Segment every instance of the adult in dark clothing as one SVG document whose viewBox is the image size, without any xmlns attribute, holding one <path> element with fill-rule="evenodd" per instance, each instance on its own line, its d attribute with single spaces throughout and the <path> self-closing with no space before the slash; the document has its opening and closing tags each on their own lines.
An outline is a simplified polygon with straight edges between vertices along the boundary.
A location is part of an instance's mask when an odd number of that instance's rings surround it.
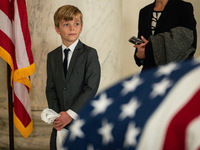
<svg viewBox="0 0 200 150">
<path fill-rule="evenodd" d="M 183 61 L 187 59 L 192 58 L 195 52 L 197 39 L 196 26 L 196 21 L 194 17 L 193 11 L 193 7 L 191 3 L 180 0 L 155 0 L 154 2 L 146 6 L 140 10 L 139 19 L 138 37 L 142 39 L 145 42 L 139 45 L 134 45 L 136 49 L 134 56 L 137 65 L 139 66 L 143 65 L 142 71 L 144 70 L 161 65 L 166 64 L 172 61 Z M 166 56 L 166 55 L 169 51 L 172 53 Z M 160 54 L 161 53 L 163 57 L 159 58 Z M 157 59 L 165 59 L 160 63 L 162 61 Z M 175 51 L 171 51 L 172 48 Z"/>
</svg>

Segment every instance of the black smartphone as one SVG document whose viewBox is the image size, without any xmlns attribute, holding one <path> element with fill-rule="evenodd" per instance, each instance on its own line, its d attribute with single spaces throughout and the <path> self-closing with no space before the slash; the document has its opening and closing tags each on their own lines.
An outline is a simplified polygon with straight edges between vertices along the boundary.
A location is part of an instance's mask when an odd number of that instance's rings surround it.
<svg viewBox="0 0 200 150">
<path fill-rule="evenodd" d="M 138 38 L 134 36 L 132 36 L 129 40 L 129 42 L 134 43 L 132 44 L 138 45 L 142 43 L 144 43 L 144 41 L 139 38 Z"/>
</svg>

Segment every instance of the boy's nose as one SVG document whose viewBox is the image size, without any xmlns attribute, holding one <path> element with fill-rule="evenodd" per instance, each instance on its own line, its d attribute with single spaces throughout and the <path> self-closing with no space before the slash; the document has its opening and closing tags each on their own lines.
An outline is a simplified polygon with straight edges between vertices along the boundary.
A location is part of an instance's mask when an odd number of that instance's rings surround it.
<svg viewBox="0 0 200 150">
<path fill-rule="evenodd" d="M 71 30 L 74 30 L 74 26 L 72 24 L 70 27 Z"/>
</svg>

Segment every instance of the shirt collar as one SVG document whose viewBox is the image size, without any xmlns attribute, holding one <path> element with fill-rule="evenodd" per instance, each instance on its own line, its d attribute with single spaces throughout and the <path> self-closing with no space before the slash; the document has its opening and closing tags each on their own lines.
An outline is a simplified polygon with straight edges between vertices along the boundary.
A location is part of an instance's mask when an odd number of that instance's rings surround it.
<svg viewBox="0 0 200 150">
<path fill-rule="evenodd" d="M 79 41 L 79 40 L 78 38 L 75 42 L 68 47 L 66 47 L 63 43 L 62 46 L 62 51 L 64 52 L 65 49 L 71 49 L 69 50 L 73 52 Z"/>
</svg>

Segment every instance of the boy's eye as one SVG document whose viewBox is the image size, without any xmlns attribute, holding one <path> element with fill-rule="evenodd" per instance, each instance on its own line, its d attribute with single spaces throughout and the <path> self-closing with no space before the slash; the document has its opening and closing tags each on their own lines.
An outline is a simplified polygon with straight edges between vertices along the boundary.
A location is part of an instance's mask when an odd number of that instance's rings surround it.
<svg viewBox="0 0 200 150">
<path fill-rule="evenodd" d="M 64 26 L 69 26 L 69 24 L 64 24 Z"/>
<path fill-rule="evenodd" d="M 81 23 L 75 23 L 75 26 L 77 26 Z"/>
</svg>

